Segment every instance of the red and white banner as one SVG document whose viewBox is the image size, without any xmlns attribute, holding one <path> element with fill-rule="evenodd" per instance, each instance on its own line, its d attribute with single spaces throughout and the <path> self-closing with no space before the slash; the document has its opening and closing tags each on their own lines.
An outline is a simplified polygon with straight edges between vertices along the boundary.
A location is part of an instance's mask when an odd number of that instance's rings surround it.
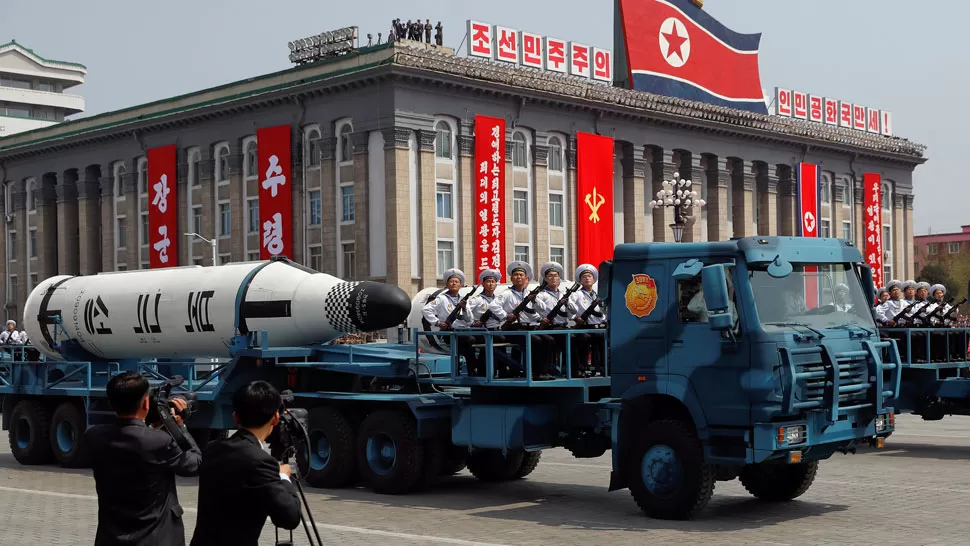
<svg viewBox="0 0 970 546">
<path fill-rule="evenodd" d="M 802 237 L 819 237 L 818 207 L 819 199 L 819 165 L 804 163 L 800 163 L 798 167 L 798 204 L 799 232 Z M 806 266 L 804 271 L 805 277 L 805 294 L 806 308 L 811 309 L 818 307 L 819 299 L 818 266 Z"/>
<path fill-rule="evenodd" d="M 148 208 L 150 268 L 174 267 L 178 265 L 178 243 L 179 239 L 176 156 L 176 146 L 174 145 L 152 148 L 147 151 L 147 170 L 149 199 Z"/>
<path fill-rule="evenodd" d="M 614 247 L 614 142 L 613 138 L 587 133 L 577 132 L 577 240 L 578 262 L 591 264 L 598 268 L 601 262 L 612 258 Z"/>
<path fill-rule="evenodd" d="M 506 130 L 504 118 L 499 118 L 476 115 L 474 128 L 475 132 L 475 162 L 476 168 L 475 181 L 475 223 L 476 245 L 475 255 L 476 271 L 475 279 L 485 269 L 497 269 L 500 274 L 499 283 L 505 275 L 505 210 L 503 200 L 505 193 L 505 142 Z"/>
<path fill-rule="evenodd" d="M 872 270 L 873 281 L 877 289 L 883 287 L 885 283 L 883 265 L 882 230 L 881 176 L 876 173 L 865 173 L 863 178 L 864 192 L 864 202 L 865 210 L 864 214 L 865 228 L 865 250 L 866 262 Z"/>
<path fill-rule="evenodd" d="M 261 261 L 276 256 L 293 257 L 292 238 L 292 194 L 291 171 L 291 125 L 286 125 L 257 129 L 257 141 L 259 188 L 260 256 Z"/>
</svg>

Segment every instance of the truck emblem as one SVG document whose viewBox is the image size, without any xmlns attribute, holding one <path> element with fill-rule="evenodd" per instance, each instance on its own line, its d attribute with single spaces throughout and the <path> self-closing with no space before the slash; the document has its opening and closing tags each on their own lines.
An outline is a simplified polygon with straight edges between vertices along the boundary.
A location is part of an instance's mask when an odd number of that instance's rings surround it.
<svg viewBox="0 0 970 546">
<path fill-rule="evenodd" d="M 628 310 L 636 317 L 641 318 L 647 316 L 656 308 L 658 297 L 657 286 L 655 280 L 646 274 L 635 274 L 632 281 L 628 285 L 625 294 L 625 303 Z"/>
<path fill-rule="evenodd" d="M 591 211 L 588 219 L 594 223 L 596 223 L 600 221 L 598 210 L 602 207 L 605 202 L 605 197 L 601 194 L 597 194 L 596 188 L 594 186 L 592 193 L 585 196 L 585 201 Z"/>
</svg>

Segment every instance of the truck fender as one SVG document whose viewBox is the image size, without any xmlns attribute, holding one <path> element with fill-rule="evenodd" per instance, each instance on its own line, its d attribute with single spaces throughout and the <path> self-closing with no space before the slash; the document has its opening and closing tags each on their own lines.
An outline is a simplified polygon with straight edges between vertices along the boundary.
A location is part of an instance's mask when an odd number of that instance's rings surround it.
<svg viewBox="0 0 970 546">
<path fill-rule="evenodd" d="M 663 395 L 680 402 L 688 411 L 693 422 L 693 427 L 702 441 L 707 440 L 708 434 L 706 419 L 698 397 L 688 378 L 684 376 L 670 375 L 662 379 L 644 382 L 635 385 L 628 389 L 622 397 L 624 402 L 631 401 L 648 395 Z"/>
</svg>

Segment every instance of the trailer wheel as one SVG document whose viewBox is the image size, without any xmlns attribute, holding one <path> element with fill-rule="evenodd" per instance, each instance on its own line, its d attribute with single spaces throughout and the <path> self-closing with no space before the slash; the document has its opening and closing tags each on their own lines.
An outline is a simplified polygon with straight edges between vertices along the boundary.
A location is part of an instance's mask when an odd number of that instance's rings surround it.
<svg viewBox="0 0 970 546">
<path fill-rule="evenodd" d="M 793 500 L 806 492 L 812 484 L 816 476 L 818 468 L 818 460 L 806 463 L 788 464 L 763 464 L 747 465 L 741 470 L 740 481 L 747 491 L 758 499 L 771 502 L 780 502 Z"/>
<path fill-rule="evenodd" d="M 50 433 L 50 442 L 54 457 L 62 467 L 71 468 L 82 468 L 88 466 L 88 451 L 85 440 L 86 422 L 85 413 L 76 401 L 64 401 L 56 409 L 51 420 Z"/>
<path fill-rule="evenodd" d="M 522 462 L 520 466 L 514 474 L 512 479 L 521 479 L 531 474 L 537 467 L 541 458 L 542 452 L 542 451 L 527 452 L 524 454 Z"/>
<path fill-rule="evenodd" d="M 357 439 L 357 451 L 358 467 L 363 483 L 374 492 L 386 494 L 397 494 L 406 492 L 416 485 L 421 477 L 424 466 L 425 450 L 424 443 L 417 438 L 416 425 L 412 416 L 401 411 L 393 410 L 381 410 L 371 414 L 362 422 Z"/>
<path fill-rule="evenodd" d="M 715 484 L 715 474 L 710 465 L 705 464 L 702 446 L 696 436 L 689 431 L 683 423 L 673 420 L 661 420 L 649 423 L 641 435 L 631 438 L 630 453 L 626 459 L 624 471 L 630 484 L 629 488 L 637 504 L 646 515 L 660 519 L 688 519 L 706 506 L 712 496 Z"/>
<path fill-rule="evenodd" d="M 11 451 L 17 461 L 25 465 L 35 465 L 46 464 L 52 461 L 53 457 L 50 439 L 50 415 L 48 409 L 38 401 L 30 400 L 21 400 L 14 408 L 11 414 L 8 438 Z"/>
<path fill-rule="evenodd" d="M 498 482 L 507 481 L 515 478 L 523 464 L 525 452 L 509 450 L 505 456 L 499 449 L 479 449 L 470 454 L 467 459 L 468 470 L 479 480 L 487 482 Z"/>
<path fill-rule="evenodd" d="M 466 468 L 467 464 L 466 460 L 467 452 L 467 448 L 463 446 L 456 446 L 452 445 L 446 449 L 446 456 L 441 468 L 441 476 L 451 476 L 460 472 Z"/>
<path fill-rule="evenodd" d="M 356 479 L 356 469 L 355 446 L 353 427 L 343 413 L 331 407 L 318 407 L 310 410 L 308 417 L 308 428 L 310 464 L 306 480 L 312 486 L 322 488 L 342 488 L 352 484 Z"/>
</svg>

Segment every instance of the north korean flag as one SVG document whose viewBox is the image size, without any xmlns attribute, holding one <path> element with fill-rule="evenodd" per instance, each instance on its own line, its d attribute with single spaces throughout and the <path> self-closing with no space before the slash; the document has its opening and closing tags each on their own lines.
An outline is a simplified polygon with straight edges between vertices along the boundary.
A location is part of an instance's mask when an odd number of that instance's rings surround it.
<svg viewBox="0 0 970 546">
<path fill-rule="evenodd" d="M 621 37 L 624 43 L 629 79 L 636 90 L 768 114 L 760 79 L 759 62 L 760 34 L 741 34 L 729 29 L 688 0 L 618 0 Z"/>
<path fill-rule="evenodd" d="M 799 162 L 798 169 L 799 232 L 802 237 L 819 237 L 819 224 L 818 220 L 819 208 L 820 175 L 818 165 Z M 804 270 L 805 282 L 805 300 L 807 309 L 813 309 L 818 307 L 820 294 L 818 277 L 819 271 L 817 266 L 806 266 Z"/>
</svg>

